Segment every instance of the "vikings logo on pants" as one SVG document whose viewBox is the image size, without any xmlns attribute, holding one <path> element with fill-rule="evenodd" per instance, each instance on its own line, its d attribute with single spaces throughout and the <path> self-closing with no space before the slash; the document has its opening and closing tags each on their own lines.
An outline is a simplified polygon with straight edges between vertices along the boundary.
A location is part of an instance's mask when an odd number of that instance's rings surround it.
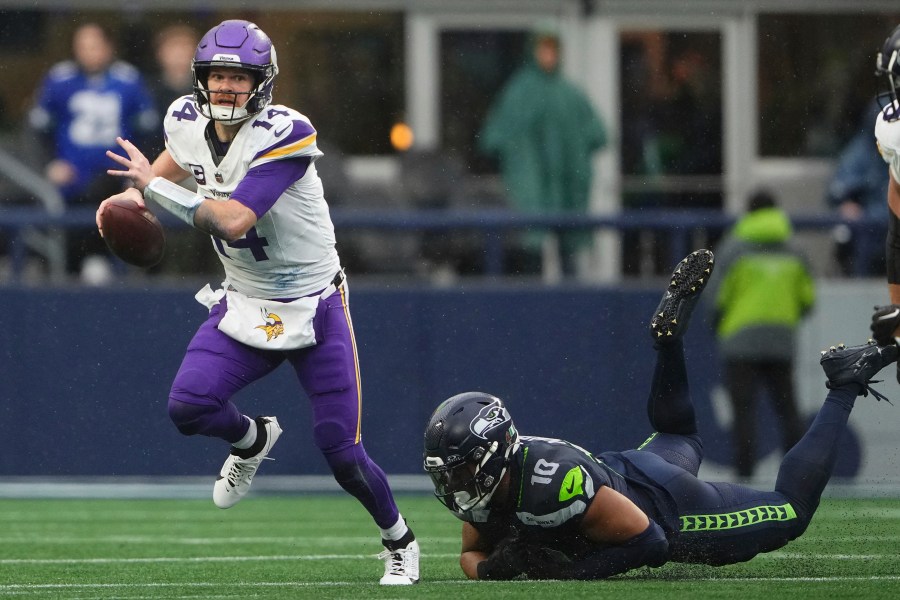
<svg viewBox="0 0 900 600">
<path fill-rule="evenodd" d="M 267 334 L 267 341 L 271 341 L 284 333 L 284 326 L 282 320 L 277 314 L 269 312 L 262 308 L 263 318 L 266 322 L 264 325 L 257 326 L 256 329 L 261 329 Z"/>
</svg>

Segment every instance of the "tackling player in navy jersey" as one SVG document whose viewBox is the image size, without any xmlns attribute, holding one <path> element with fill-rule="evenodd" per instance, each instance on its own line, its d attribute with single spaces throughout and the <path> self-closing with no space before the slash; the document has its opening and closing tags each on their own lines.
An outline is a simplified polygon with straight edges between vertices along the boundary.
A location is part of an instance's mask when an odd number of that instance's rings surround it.
<svg viewBox="0 0 900 600">
<path fill-rule="evenodd" d="M 288 361 L 312 404 L 314 441 L 325 457 L 338 483 L 365 507 L 381 531 L 385 569 L 382 585 L 408 585 L 419 581 L 419 547 L 398 509 L 383 471 L 368 457 L 361 440 L 361 386 L 346 283 L 335 246 L 334 229 L 314 162 L 323 155 L 317 146 L 317 133 L 307 117 L 286 106 L 270 103 L 278 67 L 273 43 L 254 23 L 230 19 L 211 29 L 199 42 L 192 65 L 194 94 L 174 100 L 164 120 L 166 148 L 152 164 L 130 141 L 118 140 L 128 157 L 107 153 L 125 170 L 109 170 L 110 175 L 130 178 L 136 186 L 103 202 L 97 212 L 97 227 L 110 200 L 129 197 L 143 207 L 145 197 L 211 237 L 212 245 L 223 266 L 226 278 L 215 291 L 208 284 L 196 297 L 209 311 L 209 317 L 192 338 L 167 400 L 169 414 L 181 434 L 217 437 L 232 445 L 213 489 L 213 501 L 220 508 L 230 508 L 245 496 L 258 469 L 283 431 L 275 416 L 247 417 L 230 401 L 234 394 Z M 196 194 L 176 184 L 189 176 L 196 180 Z"/>
<path fill-rule="evenodd" d="M 857 347 L 831 347 L 821 358 L 830 391 L 807 433 L 783 458 L 774 491 L 761 491 L 734 484 L 701 481 L 697 476 L 702 457 L 702 443 L 694 418 L 681 342 L 692 310 L 713 269 L 713 254 L 702 249 L 686 257 L 677 267 L 661 303 L 651 319 L 650 328 L 658 353 L 647 410 L 654 433 L 638 449 L 596 454 L 564 440 L 520 435 L 505 404 L 499 398 L 480 392 L 463 393 L 447 400 L 434 411 L 424 434 L 424 467 L 433 479 L 436 497 L 456 516 L 464 521 L 460 565 L 470 579 L 601 579 L 643 566 L 658 567 L 669 561 L 715 565 L 738 563 L 783 546 L 806 531 L 832 472 L 840 440 L 856 397 L 869 391 L 881 398 L 868 384 L 872 376 L 898 358 L 897 345 L 879 346 L 872 342 Z"/>
</svg>

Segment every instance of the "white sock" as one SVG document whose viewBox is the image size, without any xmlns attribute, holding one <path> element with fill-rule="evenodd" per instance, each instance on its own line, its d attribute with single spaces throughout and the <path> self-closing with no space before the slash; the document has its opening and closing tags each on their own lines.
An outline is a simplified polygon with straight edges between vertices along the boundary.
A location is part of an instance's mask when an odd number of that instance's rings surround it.
<svg viewBox="0 0 900 600">
<path fill-rule="evenodd" d="M 239 441 L 231 445 L 239 449 L 246 449 L 251 447 L 256 440 L 257 436 L 257 424 L 254 420 L 244 416 L 244 418 L 249 420 L 250 425 L 248 431 Z"/>
<path fill-rule="evenodd" d="M 399 515 L 398 520 L 394 525 L 387 529 L 380 529 L 381 533 L 382 539 L 395 541 L 401 539 L 406 534 L 409 529 L 407 526 L 405 521 L 401 515 Z"/>
</svg>

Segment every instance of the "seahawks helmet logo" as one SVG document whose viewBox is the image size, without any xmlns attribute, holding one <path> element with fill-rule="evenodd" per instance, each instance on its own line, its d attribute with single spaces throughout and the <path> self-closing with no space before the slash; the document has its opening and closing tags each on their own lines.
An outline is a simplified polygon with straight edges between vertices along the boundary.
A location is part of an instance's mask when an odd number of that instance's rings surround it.
<svg viewBox="0 0 900 600">
<path fill-rule="evenodd" d="M 470 422 L 470 431 L 475 435 L 483 439 L 487 439 L 487 433 L 504 424 L 511 420 L 503 405 L 493 404 L 483 407 L 477 416 Z"/>
</svg>

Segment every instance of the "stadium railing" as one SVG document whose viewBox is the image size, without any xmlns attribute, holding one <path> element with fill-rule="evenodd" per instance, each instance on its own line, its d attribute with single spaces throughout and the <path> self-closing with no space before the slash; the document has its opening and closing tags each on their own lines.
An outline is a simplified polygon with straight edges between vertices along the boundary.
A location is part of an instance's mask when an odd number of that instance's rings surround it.
<svg viewBox="0 0 900 600">
<path fill-rule="evenodd" d="M 646 231 L 666 234 L 668 254 L 673 257 L 682 256 L 692 249 L 693 236 L 697 233 L 718 234 L 733 224 L 735 218 L 716 210 L 653 210 L 631 211 L 608 215 L 548 214 L 526 214 L 502 209 L 480 210 L 384 210 L 334 209 L 331 215 L 338 231 L 365 230 L 392 233 L 438 233 L 474 231 L 482 233 L 485 275 L 502 275 L 506 249 L 503 238 L 506 233 L 525 230 L 542 230 L 550 232 L 579 231 L 611 231 L 615 232 Z M 95 209 L 88 207 L 75 207 L 59 213 L 31 207 L 12 207 L 0 211 L 0 232 L 6 235 L 12 280 L 17 280 L 21 274 L 28 251 L 27 236 L 36 230 L 51 232 L 76 227 L 91 226 L 94 222 Z M 870 218 L 848 223 L 832 213 L 790 216 L 796 231 L 826 232 L 839 225 L 847 226 L 854 234 L 864 235 L 880 222 Z M 161 221 L 168 227 L 186 227 L 183 223 L 162 214 Z"/>
<path fill-rule="evenodd" d="M 65 239 L 64 232 L 47 227 L 47 222 L 61 216 L 66 210 L 62 195 L 57 188 L 4 148 L 0 147 L 0 172 L 36 199 L 41 208 L 29 207 L 33 218 L 27 218 L 23 224 L 12 224 L 13 236 L 21 253 L 25 252 L 26 247 L 47 259 L 51 279 L 61 280 L 65 270 Z M 15 209 L 5 207 L 0 213 L 0 218 Z M 0 225 L 0 231 L 6 228 Z"/>
</svg>

